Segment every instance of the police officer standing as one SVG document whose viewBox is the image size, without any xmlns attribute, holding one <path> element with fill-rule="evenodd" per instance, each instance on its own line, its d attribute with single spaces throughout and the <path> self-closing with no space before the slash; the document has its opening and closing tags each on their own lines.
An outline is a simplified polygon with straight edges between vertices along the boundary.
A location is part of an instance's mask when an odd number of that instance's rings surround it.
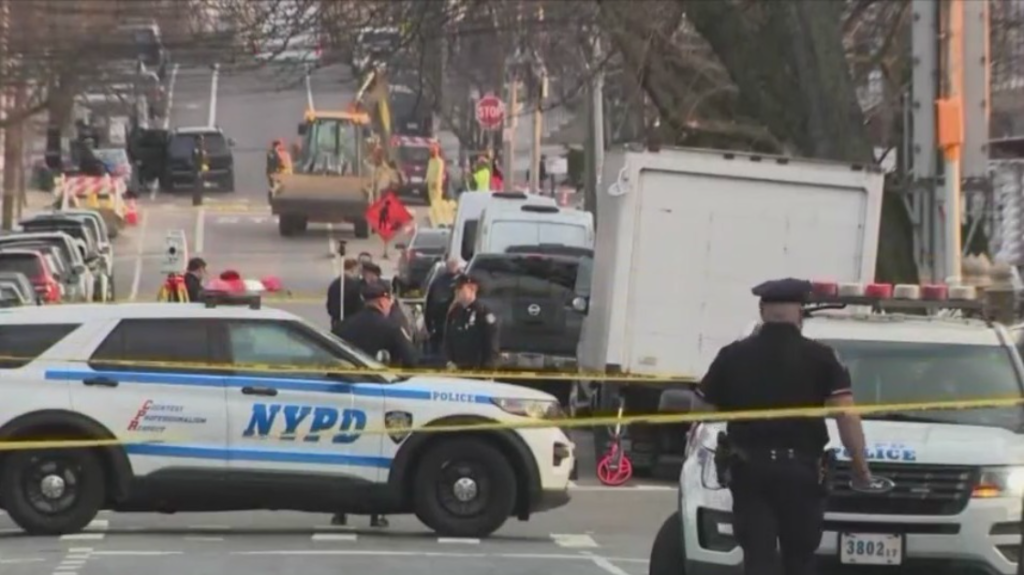
<svg viewBox="0 0 1024 575">
<path fill-rule="evenodd" d="M 734 533 L 744 552 L 745 575 L 811 575 L 815 573 L 814 556 L 822 538 L 825 506 L 825 448 L 829 439 L 824 417 L 729 421 L 726 435 L 720 436 L 716 453 L 720 482 L 728 485 L 733 499 Z M 850 407 L 854 405 L 849 374 L 831 347 L 801 336 L 803 305 L 812 290 L 810 282 L 792 279 L 765 282 L 752 290 L 760 299 L 762 324 L 755 334 L 721 349 L 701 382 L 697 394 L 708 406 L 723 412 L 813 407 Z M 836 417 L 842 442 L 852 457 L 853 488 L 870 492 L 875 483 L 871 478 L 865 456 L 865 440 L 858 415 L 844 413 Z"/>
<path fill-rule="evenodd" d="M 448 367 L 471 370 L 495 369 L 499 354 L 498 326 L 496 316 L 482 303 L 477 300 L 479 285 L 477 280 L 467 274 L 461 274 L 454 280 L 455 292 L 455 300 L 448 312 L 444 332 L 444 352 Z"/>
<path fill-rule="evenodd" d="M 364 284 L 362 288 L 362 297 L 365 302 L 365 307 L 354 315 L 345 319 L 333 333 L 369 355 L 374 356 L 381 351 L 386 351 L 390 357 L 390 364 L 410 368 L 415 367 L 419 360 L 418 352 L 412 343 L 410 335 L 391 318 L 391 311 L 395 303 L 388 285 L 380 280 Z M 371 527 L 388 527 L 389 521 L 382 515 L 371 515 Z M 332 519 L 333 525 L 344 525 L 348 522 L 345 514 L 336 514 Z"/>
<path fill-rule="evenodd" d="M 387 351 L 393 363 L 407 368 L 416 366 L 419 361 L 418 353 L 412 343 L 410 335 L 396 322 L 391 317 L 392 306 L 395 305 L 389 286 L 385 282 L 377 281 L 363 285 L 362 296 L 366 306 L 350 318 L 346 318 L 333 333 L 372 356 L 381 351 Z"/>
</svg>

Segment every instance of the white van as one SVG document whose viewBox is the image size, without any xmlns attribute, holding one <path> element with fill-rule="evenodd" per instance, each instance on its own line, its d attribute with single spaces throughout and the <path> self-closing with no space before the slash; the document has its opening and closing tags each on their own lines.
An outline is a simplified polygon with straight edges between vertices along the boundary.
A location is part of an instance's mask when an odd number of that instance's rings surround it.
<svg viewBox="0 0 1024 575">
<path fill-rule="evenodd" d="M 474 248 L 474 254 L 494 253 L 499 254 L 517 246 L 530 246 L 555 245 L 576 248 L 593 249 L 595 240 L 594 219 L 590 212 L 571 209 L 561 209 L 555 206 L 524 204 L 516 206 L 492 205 L 486 208 L 479 221 Z"/>
<path fill-rule="evenodd" d="M 522 205 L 558 206 L 555 199 L 547 196 L 517 192 L 464 192 L 459 197 L 451 236 L 445 259 L 460 257 L 465 263 L 472 259 L 476 242 L 476 237 L 480 219 L 486 209 L 493 206 L 504 206 L 517 208 Z"/>
</svg>

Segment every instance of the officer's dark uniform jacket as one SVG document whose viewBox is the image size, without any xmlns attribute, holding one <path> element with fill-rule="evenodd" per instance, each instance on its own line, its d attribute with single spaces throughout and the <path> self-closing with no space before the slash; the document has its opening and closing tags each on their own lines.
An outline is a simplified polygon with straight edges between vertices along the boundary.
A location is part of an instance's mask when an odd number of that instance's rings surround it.
<svg viewBox="0 0 1024 575">
<path fill-rule="evenodd" d="M 415 367 L 419 360 L 417 351 L 409 338 L 395 322 L 385 316 L 375 307 L 367 306 L 354 315 L 346 319 L 334 333 L 338 336 L 370 355 L 375 356 L 380 350 L 386 350 L 390 355 L 392 364 L 407 367 Z"/>
<path fill-rule="evenodd" d="M 463 369 L 495 369 L 499 353 L 498 327 L 496 316 L 483 304 L 477 300 L 466 306 L 457 303 L 452 305 L 447 315 L 444 333 L 444 352 L 446 360 Z"/>
<path fill-rule="evenodd" d="M 733 532 L 744 552 L 744 571 L 746 575 L 810 575 L 816 572 L 814 557 L 823 533 L 825 492 L 821 464 L 823 451 L 828 442 L 827 428 L 823 418 L 794 418 L 728 422 L 727 441 L 735 453 L 726 465 L 733 502 Z M 830 347 L 803 337 L 798 326 L 786 323 L 764 323 L 757 332 L 720 350 L 700 384 L 698 394 L 722 412 L 787 408 L 820 407 L 831 397 L 851 392 L 849 374 Z M 760 285 L 753 291 L 765 302 L 799 302 L 810 290 L 809 282 L 781 280 Z M 716 452 L 726 450 L 721 442 Z"/>
<path fill-rule="evenodd" d="M 199 300 L 202 289 L 202 281 L 196 274 L 188 272 L 184 276 L 184 281 L 187 294 L 190 302 L 195 302 Z"/>
<path fill-rule="evenodd" d="M 436 276 L 428 288 L 424 304 L 424 322 L 427 329 L 431 334 L 442 335 L 448 312 L 454 299 L 454 291 L 453 286 L 456 274 L 446 270 Z"/>
<path fill-rule="evenodd" d="M 333 322 L 341 322 L 343 310 L 345 318 L 351 317 L 363 308 L 363 303 L 360 291 L 363 281 L 347 275 L 344 284 L 344 294 L 342 294 L 342 283 L 340 278 L 335 278 L 329 286 L 327 291 L 326 306 L 328 314 Z"/>
<path fill-rule="evenodd" d="M 797 326 L 785 323 L 765 323 L 754 335 L 726 346 L 718 354 L 701 383 L 698 393 L 721 411 L 736 411 L 804 407 L 820 407 L 833 395 L 850 392 L 849 376 L 831 348 L 802 336 Z M 827 428 L 823 419 L 796 418 L 728 422 L 728 435 L 737 447 L 748 449 L 793 449 L 812 457 L 819 457 L 828 442 Z"/>
</svg>

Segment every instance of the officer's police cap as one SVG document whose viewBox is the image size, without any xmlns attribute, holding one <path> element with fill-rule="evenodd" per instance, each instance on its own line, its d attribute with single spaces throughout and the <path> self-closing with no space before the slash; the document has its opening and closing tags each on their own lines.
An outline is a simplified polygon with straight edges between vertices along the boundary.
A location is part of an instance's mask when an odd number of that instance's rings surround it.
<svg viewBox="0 0 1024 575">
<path fill-rule="evenodd" d="M 382 271 L 379 266 L 371 262 L 364 262 L 361 267 L 364 272 L 372 273 L 378 276 L 382 275 Z"/>
<path fill-rule="evenodd" d="M 391 296 L 391 289 L 385 282 L 379 281 L 368 283 L 362 287 L 361 294 L 364 300 L 372 300 Z"/>
<path fill-rule="evenodd" d="M 791 278 L 763 282 L 752 289 L 752 294 L 760 298 L 763 303 L 805 303 L 812 290 L 812 285 L 810 281 Z"/>
</svg>

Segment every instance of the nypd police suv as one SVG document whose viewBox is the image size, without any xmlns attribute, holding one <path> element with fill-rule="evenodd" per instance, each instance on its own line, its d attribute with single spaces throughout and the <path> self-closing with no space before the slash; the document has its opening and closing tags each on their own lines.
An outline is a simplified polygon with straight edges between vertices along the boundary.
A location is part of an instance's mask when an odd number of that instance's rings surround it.
<svg viewBox="0 0 1024 575">
<path fill-rule="evenodd" d="M 352 347 L 286 312 L 254 306 L 185 304 L 124 304 L 75 307 L 14 308 L 0 312 L 0 382 L 5 400 L 0 403 L 0 441 L 97 440 L 105 443 L 87 447 L 54 446 L 28 450 L 0 450 L 0 505 L 22 529 L 31 534 L 64 534 L 82 530 L 100 510 L 166 512 L 280 509 L 328 513 L 383 514 L 413 513 L 438 534 L 482 538 L 499 529 L 510 516 L 519 518 L 567 504 L 574 445 L 558 427 L 410 433 L 410 428 L 522 422 L 561 417 L 555 398 L 526 388 L 495 382 L 436 377 L 399 377 L 383 373 L 356 373 L 351 370 L 383 367 Z M 276 365 L 309 370 L 282 372 Z"/>
<path fill-rule="evenodd" d="M 851 490 L 849 456 L 842 451 L 834 422 L 829 421 L 830 448 L 837 450 L 838 467 L 829 479 L 825 531 L 818 553 L 822 568 L 858 572 L 878 567 L 921 568 L 935 573 L 950 565 L 965 572 L 1010 575 L 1016 573 L 1021 541 L 1021 500 L 1024 484 L 1024 407 L 1011 403 L 999 408 L 866 414 L 862 416 L 872 476 L 889 478 L 894 486 L 884 493 L 868 493 Z M 914 308 L 913 301 L 893 301 L 895 314 L 822 310 L 805 320 L 803 334 L 833 347 L 850 371 L 857 404 L 895 404 L 986 399 L 1021 399 L 1024 381 L 1021 359 L 1004 327 L 972 318 L 901 314 L 897 308 Z M 707 423 L 692 428 L 680 481 L 679 510 L 663 526 L 652 551 L 651 575 L 678 573 L 683 562 L 690 575 L 742 574 L 742 552 L 734 538 L 730 491 L 719 485 L 714 463 L 717 436 L 725 424 Z M 943 308 L 979 309 L 976 302 L 943 302 Z M 879 299 L 877 307 L 890 305 Z"/>
</svg>

